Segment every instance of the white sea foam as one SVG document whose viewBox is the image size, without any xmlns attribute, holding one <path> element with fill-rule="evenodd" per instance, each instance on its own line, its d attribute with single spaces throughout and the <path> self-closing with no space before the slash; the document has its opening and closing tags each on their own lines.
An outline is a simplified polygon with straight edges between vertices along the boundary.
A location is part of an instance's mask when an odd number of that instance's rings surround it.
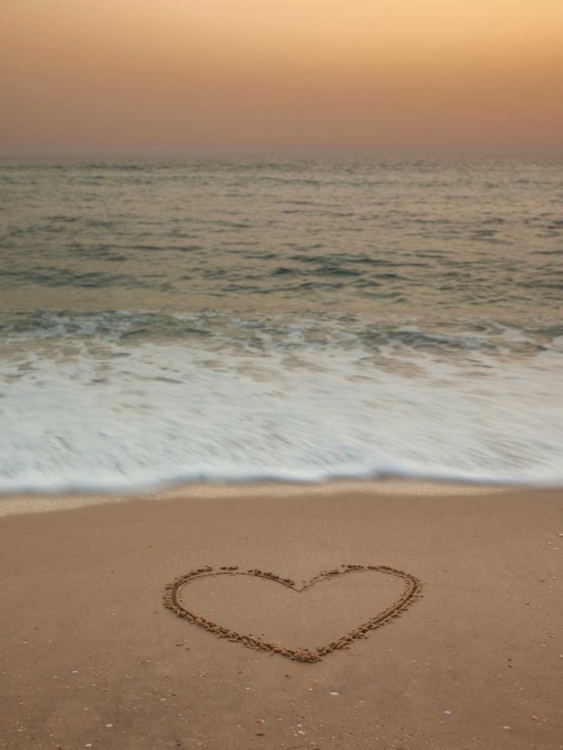
<svg viewBox="0 0 563 750">
<path fill-rule="evenodd" d="M 0 366 L 0 492 L 129 491 L 186 481 L 243 481 L 270 480 L 314 482 L 331 478 L 367 478 L 385 475 L 501 483 L 560 484 L 563 480 L 563 373 L 561 353 L 549 351 L 518 360 L 475 351 L 462 359 L 440 357 L 434 353 L 374 353 L 357 343 L 354 347 L 301 346 L 240 353 L 241 349 L 150 343 L 127 346 L 114 342 L 88 343 L 64 340 L 48 347 L 26 347 Z"/>
</svg>

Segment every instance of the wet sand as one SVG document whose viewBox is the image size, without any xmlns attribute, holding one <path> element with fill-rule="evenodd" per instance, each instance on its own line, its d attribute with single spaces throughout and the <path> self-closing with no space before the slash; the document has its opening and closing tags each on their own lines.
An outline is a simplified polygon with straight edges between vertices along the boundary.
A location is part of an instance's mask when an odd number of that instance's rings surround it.
<svg viewBox="0 0 563 750">
<path fill-rule="evenodd" d="M 194 488 L 126 502 L 84 505 L 85 499 L 20 498 L 0 499 L 0 633 L 0 747 L 21 750 L 32 748 L 151 750 L 162 748 L 261 748 L 339 750 L 343 748 L 517 748 L 563 748 L 563 490 L 512 490 L 504 492 L 437 485 L 382 483 L 322 487 Z M 315 660 L 300 660 L 299 654 L 315 654 Z M 58 506 L 57 512 L 28 512 Z"/>
</svg>

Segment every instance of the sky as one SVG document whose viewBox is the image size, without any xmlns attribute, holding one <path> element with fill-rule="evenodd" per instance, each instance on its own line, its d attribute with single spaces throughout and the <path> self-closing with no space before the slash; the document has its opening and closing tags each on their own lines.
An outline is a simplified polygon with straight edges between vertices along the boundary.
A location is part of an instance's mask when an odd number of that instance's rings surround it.
<svg viewBox="0 0 563 750">
<path fill-rule="evenodd" d="M 0 153 L 8 154 L 60 151 L 173 149 L 208 147 L 467 145 L 563 145 L 563 0 L 0 0 Z"/>
</svg>

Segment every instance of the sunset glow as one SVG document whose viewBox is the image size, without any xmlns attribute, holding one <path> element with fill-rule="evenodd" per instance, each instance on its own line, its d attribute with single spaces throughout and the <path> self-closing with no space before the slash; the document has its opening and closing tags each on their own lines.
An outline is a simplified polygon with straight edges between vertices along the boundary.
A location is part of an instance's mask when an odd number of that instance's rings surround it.
<svg viewBox="0 0 563 750">
<path fill-rule="evenodd" d="M 217 0 L 97 0 L 91 4 L 69 0 L 4 0 L 0 14 L 0 148 L 3 153 L 66 148 L 176 148 L 213 145 L 234 145 L 543 144 L 563 144 L 563 3 L 559 0 L 477 0 L 471 3 L 454 0 Z"/>
</svg>

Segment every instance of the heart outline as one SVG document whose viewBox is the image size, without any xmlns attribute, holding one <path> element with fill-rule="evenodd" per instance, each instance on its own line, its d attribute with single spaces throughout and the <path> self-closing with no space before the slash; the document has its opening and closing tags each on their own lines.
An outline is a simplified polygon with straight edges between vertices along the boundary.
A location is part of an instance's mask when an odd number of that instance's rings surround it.
<svg viewBox="0 0 563 750">
<path fill-rule="evenodd" d="M 337 650 L 348 647 L 354 640 L 367 637 L 367 633 L 375 630 L 387 624 L 407 610 L 421 596 L 422 584 L 417 577 L 409 573 L 383 565 L 360 565 L 348 564 L 335 569 L 321 572 L 298 587 L 292 579 L 281 577 L 271 572 L 266 572 L 256 569 L 242 571 L 236 566 L 223 566 L 218 570 L 214 570 L 211 566 L 195 569 L 166 585 L 162 604 L 178 616 L 213 633 L 218 637 L 241 643 L 247 647 L 279 654 L 296 661 L 311 663 L 320 661 L 322 657 Z M 285 648 L 253 636 L 244 635 L 199 616 L 187 609 L 182 603 L 179 597 L 180 588 L 198 578 L 212 577 L 222 575 L 242 575 L 262 578 L 286 586 L 299 594 L 303 593 L 320 581 L 329 578 L 333 578 L 355 572 L 377 572 L 402 578 L 406 585 L 402 595 L 389 607 L 350 631 L 343 637 L 325 646 L 319 646 L 314 650 Z"/>
</svg>

